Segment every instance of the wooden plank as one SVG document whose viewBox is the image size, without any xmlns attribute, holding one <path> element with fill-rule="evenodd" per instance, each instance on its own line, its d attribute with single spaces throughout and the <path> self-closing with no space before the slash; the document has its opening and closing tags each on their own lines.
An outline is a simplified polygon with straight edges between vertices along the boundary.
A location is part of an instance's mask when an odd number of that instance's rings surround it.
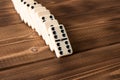
<svg viewBox="0 0 120 80">
<path fill-rule="evenodd" d="M 11 0 L 0 0 L 0 5 L 1 3 L 0 7 L 0 11 L 2 9 L 12 8 L 13 6 Z"/>
<path fill-rule="evenodd" d="M 71 42 L 74 51 L 74 55 L 73 55 L 59 59 L 55 58 L 54 52 L 51 52 L 48 47 L 49 46 L 46 46 L 42 38 L 38 36 L 38 34 L 21 21 L 19 16 L 15 11 L 12 4 L 11 0 L 0 0 L 0 55 L 0 79 L 7 80 L 30 80 L 28 79 L 35 80 L 37 79 L 52 80 L 62 79 L 67 80 L 74 80 L 72 79 L 79 80 L 108 80 L 119 79 L 120 71 L 120 43 L 120 14 L 119 16 L 120 10 L 120 0 L 98 0 L 100 1 L 94 0 L 65 0 L 67 1 L 59 0 L 36 0 L 41 3 L 49 9 L 55 16 L 60 22 L 64 24 Z"/>
<path fill-rule="evenodd" d="M 120 44 L 115 44 L 117 45 L 114 45 L 107 47 L 100 48 L 84 52 L 73 55 L 73 56 L 61 58 L 62 59 L 57 59 L 55 58 L 47 60 L 34 63 L 25 65 L 12 68 L 8 70 L 1 71 L 0 74 L 1 75 L 0 79 L 10 80 L 14 80 L 18 79 L 27 80 L 31 79 L 32 80 L 44 79 L 47 80 L 66 79 L 66 80 L 71 79 L 78 78 L 82 79 L 86 78 L 90 76 L 94 76 L 95 73 L 96 75 L 102 72 L 107 72 L 107 70 L 108 70 L 112 69 L 116 67 L 116 68 L 120 66 L 120 48 Z M 108 77 L 110 77 L 111 72 L 115 71 L 113 69 L 109 74 L 107 73 Z M 97 74 L 94 72 L 98 72 Z M 105 75 L 107 74 L 105 73 L 104 73 Z M 101 72 L 99 72 L 100 70 Z M 104 57 L 106 58 L 103 58 Z M 101 71 L 102 70 L 104 71 Z M 10 73 L 12 74 L 9 74 Z M 89 74 L 91 75 L 88 75 Z"/>
<path fill-rule="evenodd" d="M 9 15 L 5 16 L 7 15 L 0 17 L 0 27 L 8 26 L 9 25 L 13 25 L 17 23 L 21 23 L 23 21 L 21 21 L 19 16 L 17 14 L 13 15 Z"/>
</svg>

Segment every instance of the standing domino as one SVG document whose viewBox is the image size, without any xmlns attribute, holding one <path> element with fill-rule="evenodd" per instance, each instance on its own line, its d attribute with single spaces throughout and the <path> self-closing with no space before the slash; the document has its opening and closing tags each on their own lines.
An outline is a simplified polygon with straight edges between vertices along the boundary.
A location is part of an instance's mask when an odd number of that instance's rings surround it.
<svg viewBox="0 0 120 80">
<path fill-rule="evenodd" d="M 51 26 L 48 31 L 49 31 L 50 37 L 53 42 L 55 50 L 56 55 L 58 58 L 63 56 L 70 55 L 74 52 L 73 51 L 68 37 L 65 29 L 63 25 L 60 25 L 56 27 L 56 26 L 51 25 Z"/>
</svg>

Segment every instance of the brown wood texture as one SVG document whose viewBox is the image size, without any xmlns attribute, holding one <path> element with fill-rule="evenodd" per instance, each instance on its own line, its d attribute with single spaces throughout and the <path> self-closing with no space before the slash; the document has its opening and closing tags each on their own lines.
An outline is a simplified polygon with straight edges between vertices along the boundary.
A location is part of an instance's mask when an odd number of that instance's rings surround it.
<svg viewBox="0 0 120 80">
<path fill-rule="evenodd" d="M 120 0 L 36 0 L 40 3 L 45 6 L 54 14 L 56 18 L 60 23 L 64 24 L 71 42 L 74 52 L 74 54 L 70 56 L 65 57 L 58 59 L 55 56 L 54 52 L 50 51 L 48 46 L 46 46 L 42 38 L 38 36 L 38 34 L 33 30 L 21 21 L 19 16 L 14 9 L 13 5 L 11 1 L 12 0 L 0 0 L 0 80 L 120 80 Z"/>
</svg>

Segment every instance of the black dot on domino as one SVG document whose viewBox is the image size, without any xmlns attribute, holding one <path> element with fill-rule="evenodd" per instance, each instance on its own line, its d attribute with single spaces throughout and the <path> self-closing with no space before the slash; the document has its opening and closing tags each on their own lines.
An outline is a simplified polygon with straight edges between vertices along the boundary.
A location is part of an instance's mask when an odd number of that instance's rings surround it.
<svg viewBox="0 0 120 80">
<path fill-rule="evenodd" d="M 60 54 L 63 55 L 63 51 L 60 51 Z"/>
<path fill-rule="evenodd" d="M 68 44 L 68 41 L 65 41 L 65 44 Z"/>
<path fill-rule="evenodd" d="M 34 6 L 31 6 L 32 9 L 34 9 Z"/>
<path fill-rule="evenodd" d="M 53 16 L 51 14 L 50 18 L 53 20 Z"/>
<path fill-rule="evenodd" d="M 53 37 L 57 39 L 57 35 L 56 35 Z"/>
<path fill-rule="evenodd" d="M 55 30 L 53 26 L 51 29 L 54 30 Z"/>
<path fill-rule="evenodd" d="M 53 31 L 53 34 L 56 34 L 56 31 Z"/>
<path fill-rule="evenodd" d="M 31 4 L 27 4 L 28 8 L 30 5 Z"/>
<path fill-rule="evenodd" d="M 57 43 L 57 46 L 60 46 L 60 43 Z"/>
<path fill-rule="evenodd" d="M 42 17 L 43 21 L 45 18 L 46 17 Z"/>
<path fill-rule="evenodd" d="M 71 53 L 71 50 L 69 48 L 68 52 Z"/>
<path fill-rule="evenodd" d="M 64 37 L 67 35 L 63 34 L 61 35 Z"/>
<path fill-rule="evenodd" d="M 69 49 L 71 47 L 68 45 L 65 47 Z"/>
<path fill-rule="evenodd" d="M 20 1 L 23 2 L 23 0 Z"/>
<path fill-rule="evenodd" d="M 64 30 L 61 30 L 62 33 L 64 33 Z"/>
<path fill-rule="evenodd" d="M 45 17 L 42 17 L 43 22 L 45 22 Z"/>
<path fill-rule="evenodd" d="M 57 49 L 61 50 L 63 48 L 60 47 Z"/>
<path fill-rule="evenodd" d="M 63 29 L 63 26 L 60 26 L 60 29 Z"/>
<path fill-rule="evenodd" d="M 35 6 L 37 3 L 34 3 Z"/>
<path fill-rule="evenodd" d="M 23 3 L 26 4 L 26 2 Z"/>
</svg>

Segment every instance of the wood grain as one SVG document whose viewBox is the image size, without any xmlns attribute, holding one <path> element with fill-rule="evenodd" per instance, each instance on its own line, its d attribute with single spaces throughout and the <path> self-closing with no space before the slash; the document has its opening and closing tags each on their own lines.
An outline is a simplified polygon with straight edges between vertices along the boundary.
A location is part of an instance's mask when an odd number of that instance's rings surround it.
<svg viewBox="0 0 120 80">
<path fill-rule="evenodd" d="M 119 80 L 120 78 L 120 0 L 65 0 L 67 1 L 59 0 L 36 0 L 41 3 L 45 6 L 55 15 L 56 19 L 58 19 L 60 23 L 64 24 L 73 47 L 74 53 L 73 55 L 65 57 L 58 59 L 55 56 L 54 52 L 50 51 L 48 46 L 45 45 L 45 43 L 41 37 L 33 30 L 21 21 L 19 16 L 14 9 L 13 5 L 11 1 L 12 0 L 1 0 L 0 3 L 0 80 L 59 80 L 57 79 L 64 80 Z"/>
</svg>

